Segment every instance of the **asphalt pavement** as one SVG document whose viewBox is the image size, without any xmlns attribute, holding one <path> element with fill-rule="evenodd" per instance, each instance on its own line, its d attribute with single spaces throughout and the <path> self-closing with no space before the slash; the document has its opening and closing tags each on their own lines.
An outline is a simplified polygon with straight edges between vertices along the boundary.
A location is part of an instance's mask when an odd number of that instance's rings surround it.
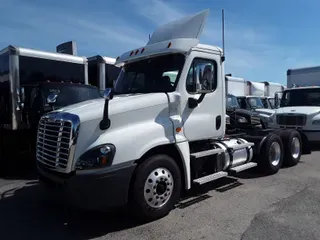
<svg viewBox="0 0 320 240">
<path fill-rule="evenodd" d="M 29 177 L 25 179 L 0 179 L 0 239 L 20 239 L 47 240 L 56 239 L 60 240 L 87 239 L 128 239 L 132 240 L 157 239 L 172 239 L 176 240 L 199 239 L 215 239 L 219 240 L 236 239 L 250 240 L 257 239 L 287 240 L 306 239 L 320 239 L 320 166 L 320 152 L 313 152 L 313 154 L 304 156 L 298 166 L 281 169 L 278 174 L 270 176 L 261 176 L 252 171 L 243 173 L 237 178 L 225 178 L 203 187 L 191 193 L 177 205 L 176 209 L 171 212 L 169 216 L 151 223 L 140 225 L 125 209 L 108 213 L 84 212 L 55 203 L 46 199 L 36 181 Z"/>
</svg>

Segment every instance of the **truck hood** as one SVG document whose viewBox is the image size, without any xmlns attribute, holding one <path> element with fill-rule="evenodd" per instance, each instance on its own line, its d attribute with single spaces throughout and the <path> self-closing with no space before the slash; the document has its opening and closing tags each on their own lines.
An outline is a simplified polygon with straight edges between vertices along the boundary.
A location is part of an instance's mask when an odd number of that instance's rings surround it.
<svg viewBox="0 0 320 240">
<path fill-rule="evenodd" d="M 297 106 L 293 107 L 288 107 L 278 108 L 277 111 L 278 114 L 285 113 L 297 114 L 301 114 L 312 115 L 320 113 L 320 107 L 318 106 Z"/>
<path fill-rule="evenodd" d="M 275 114 L 275 110 L 269 109 L 265 109 L 261 108 L 263 109 L 256 109 L 254 110 L 258 113 L 261 113 L 269 116 L 273 114 L 274 112 Z"/>
<path fill-rule="evenodd" d="M 114 98 L 109 101 L 109 115 L 115 115 L 143 108 L 146 108 L 162 104 L 167 103 L 167 98 L 164 93 L 135 94 L 127 94 L 114 96 Z M 67 112 L 78 115 L 81 121 L 89 121 L 95 119 L 100 119 L 103 117 L 103 113 L 105 101 L 102 97 L 98 99 L 90 100 L 83 102 L 71 105 L 57 110 L 57 112 Z"/>
</svg>

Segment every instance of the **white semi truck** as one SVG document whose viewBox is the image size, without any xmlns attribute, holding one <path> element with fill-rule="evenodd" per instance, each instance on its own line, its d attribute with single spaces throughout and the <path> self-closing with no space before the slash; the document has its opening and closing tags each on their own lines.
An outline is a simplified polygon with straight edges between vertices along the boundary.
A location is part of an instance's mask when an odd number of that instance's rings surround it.
<svg viewBox="0 0 320 240">
<path fill-rule="evenodd" d="M 320 86 L 319 88 L 320 67 L 307 67 L 309 68 L 289 69 L 287 72 L 287 86 L 288 88 L 283 91 L 276 94 L 276 104 L 278 108 L 272 116 L 270 117 L 269 122 L 270 127 L 278 129 L 298 129 L 306 135 L 309 142 L 316 143 L 320 142 Z"/>
<path fill-rule="evenodd" d="M 195 15 L 174 21 L 158 28 L 153 34 L 146 46 L 127 52 L 117 58 L 116 64 L 124 64 L 114 89 L 106 89 L 105 98 L 72 105 L 50 113 L 40 119 L 38 131 L 37 152 L 37 164 L 40 182 L 52 193 L 56 191 L 67 196 L 68 201 L 90 209 L 109 208 L 129 203 L 133 211 L 145 220 L 152 220 L 160 218 L 168 214 L 179 199 L 182 191 L 188 191 L 195 185 L 201 185 L 229 175 L 257 166 L 266 173 L 275 174 L 283 164 L 292 166 L 297 164 L 302 153 L 310 153 L 299 131 L 293 130 L 276 131 L 258 130 L 239 133 L 232 135 L 226 135 L 226 92 L 224 66 L 224 52 L 218 47 L 200 44 L 199 38 L 210 10 L 206 10 Z M 168 75 L 172 77 L 176 71 L 178 75 L 173 82 Z"/>
<path fill-rule="evenodd" d="M 316 143 L 320 142 L 320 87 L 297 87 L 293 88 L 287 89 L 281 92 L 281 98 L 277 97 L 279 99 L 275 102 L 280 101 L 279 107 L 275 112 L 269 119 L 269 126 L 273 128 L 280 129 L 297 129 L 302 132 L 307 136 L 308 141 L 312 143 Z"/>
</svg>

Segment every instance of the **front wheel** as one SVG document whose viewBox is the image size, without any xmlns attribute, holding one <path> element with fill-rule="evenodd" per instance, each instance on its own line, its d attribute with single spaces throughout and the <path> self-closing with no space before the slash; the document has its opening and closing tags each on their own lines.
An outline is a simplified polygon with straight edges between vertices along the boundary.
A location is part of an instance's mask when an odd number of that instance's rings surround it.
<svg viewBox="0 0 320 240">
<path fill-rule="evenodd" d="M 175 161 L 167 155 L 160 154 L 158 155 L 152 156 L 140 165 L 138 166 L 133 179 L 131 190 L 131 206 L 133 211 L 144 221 L 152 221 L 165 216 L 174 208 L 175 203 L 179 200 L 181 188 L 181 177 L 180 170 Z"/>
</svg>

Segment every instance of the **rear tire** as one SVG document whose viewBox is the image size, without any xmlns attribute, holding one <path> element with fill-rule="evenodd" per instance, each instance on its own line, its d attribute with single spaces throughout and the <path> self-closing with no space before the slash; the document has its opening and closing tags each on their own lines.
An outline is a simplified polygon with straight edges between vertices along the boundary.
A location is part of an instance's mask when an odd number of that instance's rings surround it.
<svg viewBox="0 0 320 240">
<path fill-rule="evenodd" d="M 268 135 L 266 140 L 263 144 L 260 153 L 259 160 L 258 164 L 261 171 L 269 175 L 277 173 L 281 167 L 283 162 L 283 145 L 281 139 L 278 135 L 274 134 L 269 134 L 271 135 Z"/>
<path fill-rule="evenodd" d="M 131 208 L 141 220 L 149 222 L 163 217 L 169 214 L 180 197 L 181 187 L 181 175 L 179 167 L 171 157 L 163 154 L 159 154 L 150 157 L 140 165 L 138 167 L 133 178 L 131 188 L 131 200 L 130 198 Z"/>
<path fill-rule="evenodd" d="M 301 136 L 299 132 L 295 130 L 285 130 L 280 133 L 283 142 L 284 148 L 284 165 L 289 167 L 297 165 L 300 160 L 302 153 L 302 141 Z"/>
</svg>

